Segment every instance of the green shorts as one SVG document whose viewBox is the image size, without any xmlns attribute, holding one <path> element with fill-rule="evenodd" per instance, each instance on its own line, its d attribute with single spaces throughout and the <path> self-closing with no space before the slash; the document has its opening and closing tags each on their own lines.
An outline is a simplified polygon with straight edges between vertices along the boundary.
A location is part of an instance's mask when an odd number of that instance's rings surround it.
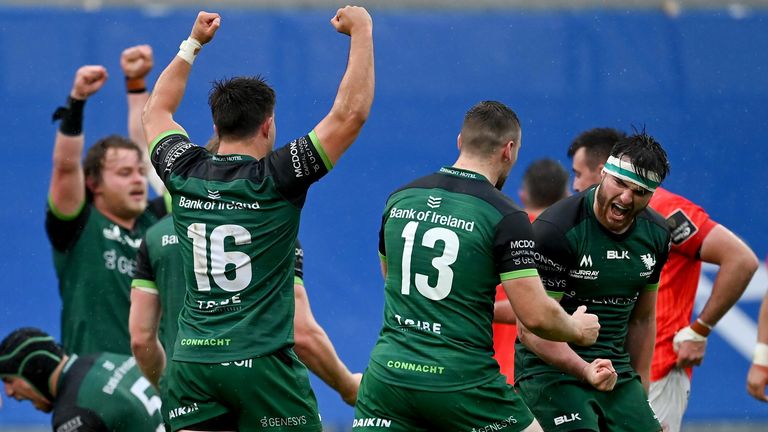
<svg viewBox="0 0 768 432">
<path fill-rule="evenodd" d="M 602 392 L 570 375 L 557 373 L 539 375 L 522 379 L 515 384 L 526 403 L 531 409 L 544 430 L 560 432 L 578 430 L 635 432 L 652 432 L 661 431 L 661 426 L 649 404 L 647 395 L 643 387 L 639 376 L 634 372 L 620 373 L 616 386 L 609 392 Z"/>
<path fill-rule="evenodd" d="M 171 361 L 164 380 L 168 383 L 167 397 L 163 404 L 164 418 L 168 420 L 173 431 L 201 424 L 230 424 L 239 430 L 300 431 L 322 431 L 322 426 L 319 417 L 316 398 L 310 386 L 306 367 L 300 362 L 291 348 L 267 356 L 226 363 L 207 364 Z"/>
<path fill-rule="evenodd" d="M 522 431 L 534 421 L 534 416 L 502 375 L 485 384 L 470 389 L 448 392 L 437 392 L 411 389 L 388 384 L 379 380 L 370 373 L 365 373 L 358 394 L 353 425 L 354 432 L 365 431 L 408 432 L 428 431 L 471 431 L 482 432 L 491 431 L 514 432 Z"/>
</svg>

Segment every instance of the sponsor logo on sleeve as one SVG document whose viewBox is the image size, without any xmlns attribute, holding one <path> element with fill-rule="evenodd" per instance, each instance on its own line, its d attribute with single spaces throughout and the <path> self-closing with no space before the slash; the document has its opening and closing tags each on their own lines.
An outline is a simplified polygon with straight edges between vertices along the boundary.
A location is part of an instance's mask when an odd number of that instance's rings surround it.
<svg viewBox="0 0 768 432">
<path fill-rule="evenodd" d="M 679 245 L 683 243 L 694 236 L 699 229 L 682 209 L 678 209 L 670 215 L 666 220 L 670 231 L 672 244 Z"/>
<path fill-rule="evenodd" d="M 80 416 L 76 416 L 62 424 L 56 429 L 56 432 L 74 432 L 78 430 L 83 424 Z"/>
<path fill-rule="evenodd" d="M 173 165 L 178 158 L 191 148 L 197 146 L 189 142 L 183 141 L 177 141 L 170 144 L 173 145 L 166 153 L 165 158 L 163 162 L 164 167 L 164 172 L 171 172 L 173 168 Z"/>
<path fill-rule="evenodd" d="M 302 178 L 318 172 L 321 170 L 320 159 L 314 148 L 310 144 L 306 137 L 302 137 L 288 144 L 291 161 L 295 178 Z"/>
</svg>

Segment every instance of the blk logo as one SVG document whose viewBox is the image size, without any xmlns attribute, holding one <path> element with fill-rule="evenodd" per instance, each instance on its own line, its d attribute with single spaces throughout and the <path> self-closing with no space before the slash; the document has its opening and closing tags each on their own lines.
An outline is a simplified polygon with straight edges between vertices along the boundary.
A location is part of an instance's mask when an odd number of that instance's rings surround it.
<svg viewBox="0 0 768 432">
<path fill-rule="evenodd" d="M 629 256 L 628 251 L 620 251 L 608 250 L 607 253 L 607 259 L 612 260 L 629 259 Z"/>
</svg>

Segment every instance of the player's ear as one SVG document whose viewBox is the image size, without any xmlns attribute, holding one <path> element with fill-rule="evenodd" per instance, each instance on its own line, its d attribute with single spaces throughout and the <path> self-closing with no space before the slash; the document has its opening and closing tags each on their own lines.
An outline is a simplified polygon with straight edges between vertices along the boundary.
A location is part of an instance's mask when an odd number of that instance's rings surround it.
<svg viewBox="0 0 768 432">
<path fill-rule="evenodd" d="M 460 132 L 457 136 L 457 149 L 461 152 L 462 145 L 461 134 Z"/>
<path fill-rule="evenodd" d="M 96 189 L 98 188 L 99 184 L 98 180 L 96 179 L 92 176 L 87 176 L 85 179 L 86 188 L 93 194 L 96 193 Z"/>
<path fill-rule="evenodd" d="M 506 142 L 503 146 L 503 161 L 514 161 L 516 158 L 516 144 L 514 140 L 511 140 Z"/>
<path fill-rule="evenodd" d="M 268 137 L 273 123 L 274 123 L 274 115 L 267 117 L 260 127 L 259 129 L 261 134 L 265 137 Z"/>
</svg>

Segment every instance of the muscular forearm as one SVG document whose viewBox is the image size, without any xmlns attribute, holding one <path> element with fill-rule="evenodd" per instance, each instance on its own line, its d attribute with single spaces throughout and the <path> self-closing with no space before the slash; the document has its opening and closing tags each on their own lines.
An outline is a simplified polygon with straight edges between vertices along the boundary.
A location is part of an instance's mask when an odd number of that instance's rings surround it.
<svg viewBox="0 0 768 432">
<path fill-rule="evenodd" d="M 348 116 L 361 122 L 367 119 L 373 99 L 375 78 L 373 48 L 372 27 L 368 26 L 356 30 L 351 36 L 349 57 L 347 68 L 339 87 L 332 111 L 341 115 Z"/>
<path fill-rule="evenodd" d="M 139 367 L 144 375 L 155 387 L 159 387 L 159 380 L 166 366 L 166 360 L 165 351 L 157 338 L 148 338 L 139 342 L 136 341 L 132 342 L 132 351 Z"/>
<path fill-rule="evenodd" d="M 172 124 L 172 118 L 181 103 L 191 71 L 191 65 L 177 55 L 158 78 L 151 95 L 144 109 L 142 118 L 146 140 L 153 140 L 162 130 L 166 126 Z"/>
<path fill-rule="evenodd" d="M 141 147 L 146 147 L 146 139 L 141 120 L 143 110 L 149 99 L 149 93 L 145 91 L 142 93 L 127 93 L 128 113 L 128 133 L 131 140 Z"/>
<path fill-rule="evenodd" d="M 579 340 L 582 336 L 572 317 L 563 310 L 559 303 L 543 294 L 542 293 L 540 307 L 532 308 L 523 315 L 523 309 L 529 309 L 524 306 L 516 309 L 518 316 L 518 323 L 523 323 L 530 332 L 544 339 L 561 342 L 574 342 Z"/>
<path fill-rule="evenodd" d="M 493 321 L 496 323 L 512 324 L 516 324 L 517 319 L 511 304 L 508 299 L 503 299 L 495 302 L 494 307 L 494 314 Z"/>
<path fill-rule="evenodd" d="M 564 372 L 583 380 L 585 369 L 589 364 L 584 360 L 565 342 L 557 342 L 543 339 L 532 333 L 522 325 L 518 323 L 520 341 L 529 349 L 547 363 Z"/>
<path fill-rule="evenodd" d="M 758 342 L 768 344 L 768 292 L 764 297 L 760 309 L 758 319 Z"/>
<path fill-rule="evenodd" d="M 699 317 L 704 322 L 714 326 L 740 298 L 750 281 L 757 268 L 757 259 L 747 259 L 735 259 L 731 261 L 724 262 L 721 266 L 714 283 L 711 294 L 704 307 Z"/>
<path fill-rule="evenodd" d="M 49 189 L 49 197 L 56 211 L 66 215 L 70 215 L 77 211 L 85 200 L 85 179 L 82 168 L 81 160 L 84 142 L 84 138 L 82 134 L 74 136 L 66 135 L 57 130 L 53 154 L 53 167 Z"/>
<path fill-rule="evenodd" d="M 295 345 L 295 351 L 303 363 L 317 376 L 340 394 L 343 399 L 347 400 L 356 383 L 352 374 L 338 356 L 328 336 L 320 326 L 315 324 L 312 329 L 297 329 Z"/>
<path fill-rule="evenodd" d="M 640 376 L 644 387 L 647 393 L 650 383 L 650 370 L 654 347 L 656 330 L 655 317 L 646 317 L 642 319 L 630 320 L 626 343 L 627 350 L 630 356 L 630 362 L 632 366 Z"/>
</svg>

